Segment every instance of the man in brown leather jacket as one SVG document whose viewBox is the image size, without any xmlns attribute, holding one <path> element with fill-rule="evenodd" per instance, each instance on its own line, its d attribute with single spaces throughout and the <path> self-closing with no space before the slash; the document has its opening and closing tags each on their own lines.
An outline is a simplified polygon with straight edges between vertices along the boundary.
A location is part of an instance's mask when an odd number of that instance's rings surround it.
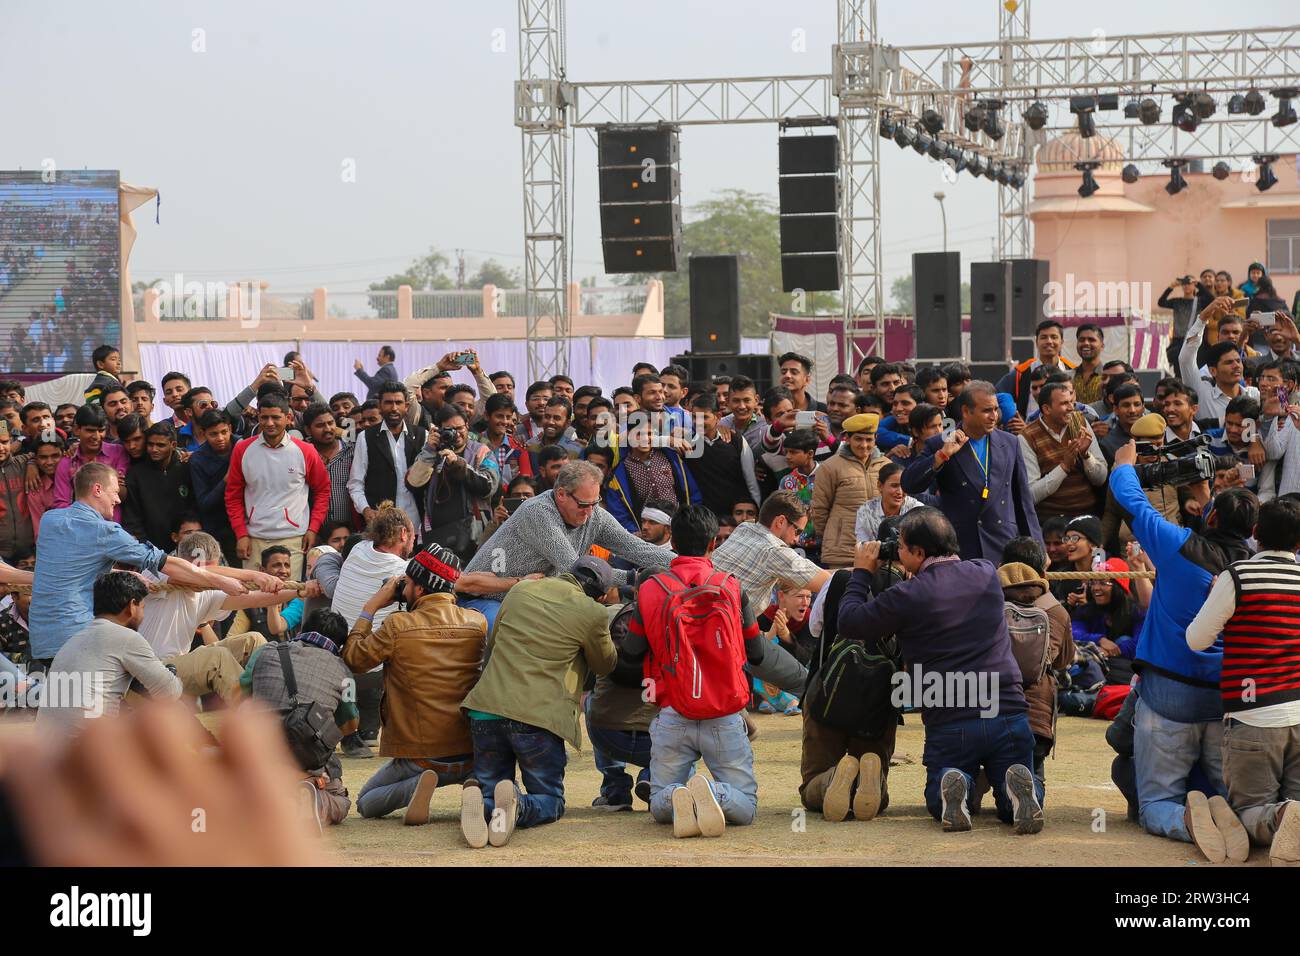
<svg viewBox="0 0 1300 956">
<path fill-rule="evenodd" d="M 347 640 L 341 657 L 354 673 L 363 673 L 381 663 L 385 664 L 380 755 L 392 758 L 367 781 L 356 800 L 362 817 L 380 817 L 405 807 L 404 824 L 417 825 L 428 822 L 431 795 L 439 784 L 463 783 L 472 775 L 473 751 L 468 722 L 459 706 L 481 675 L 488 630 L 485 617 L 477 611 L 457 606 L 453 589 L 462 569 L 458 557 L 448 549 L 432 542 L 409 561 L 405 575 L 387 579 L 376 595 L 366 603 Z M 400 599 L 408 609 L 389 614 L 377 631 L 371 628 L 374 613 Z"/>
</svg>

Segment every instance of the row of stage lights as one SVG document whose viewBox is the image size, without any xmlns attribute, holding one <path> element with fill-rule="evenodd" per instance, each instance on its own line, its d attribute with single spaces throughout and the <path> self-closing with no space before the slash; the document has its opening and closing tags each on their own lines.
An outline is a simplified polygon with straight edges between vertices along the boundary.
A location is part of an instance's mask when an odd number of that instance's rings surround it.
<svg viewBox="0 0 1300 956">
<path fill-rule="evenodd" d="M 880 118 L 879 130 L 881 137 L 893 139 L 900 148 L 905 149 L 910 146 L 916 152 L 937 161 L 950 161 L 955 172 L 967 171 L 974 178 L 982 177 L 1019 190 L 1024 185 L 1026 177 L 1021 167 L 1013 163 L 1000 162 L 965 149 L 956 143 L 941 138 L 945 121 L 935 109 L 925 109 L 919 122 L 914 124 L 886 113 Z M 984 130 L 993 140 L 1000 140 L 1005 134 L 1005 127 L 996 113 L 1003 105 L 998 101 L 982 101 L 980 106 L 966 113 L 965 125 L 973 131 Z"/>
<path fill-rule="evenodd" d="M 1251 158 L 1258 168 L 1255 184 L 1259 192 L 1267 191 L 1278 181 L 1271 165 L 1280 158 L 1278 154 L 1257 154 Z M 1176 195 L 1188 187 L 1181 168 L 1188 163 L 1185 158 L 1164 159 L 1161 164 L 1170 170 L 1170 180 L 1164 188 L 1169 195 Z M 1088 198 L 1100 189 L 1092 172 L 1102 164 L 1096 161 L 1074 163 L 1074 168 L 1082 173 L 1082 183 L 1077 191 L 1081 197 Z M 1142 175 L 1136 164 L 1128 163 L 1121 171 L 1122 181 L 1131 184 L 1137 182 Z M 1228 179 L 1232 171 L 1228 163 L 1221 160 L 1212 167 L 1211 172 L 1215 179 L 1221 181 Z"/>
<path fill-rule="evenodd" d="M 1217 111 L 1217 102 L 1209 92 L 1188 92 L 1175 95 L 1170 122 L 1185 132 L 1194 132 L 1203 120 L 1210 118 Z M 1069 101 L 1070 112 L 1076 115 L 1079 135 L 1085 139 L 1096 135 L 1094 112 L 1119 109 L 1118 93 L 1093 96 L 1072 96 Z M 1140 100 L 1134 96 L 1123 108 L 1125 118 L 1138 120 L 1144 125 L 1150 126 L 1160 122 L 1162 110 L 1159 102 L 1150 95 Z M 1226 109 L 1230 115 L 1259 116 L 1266 110 L 1267 100 L 1259 90 L 1253 89 L 1244 94 L 1238 93 L 1229 98 Z M 1297 112 L 1292 102 L 1300 93 L 1296 88 L 1288 87 L 1270 91 L 1278 100 L 1278 109 L 1270 119 L 1275 127 L 1282 128 L 1297 123 Z M 1026 125 L 1033 130 L 1041 130 L 1049 119 L 1048 107 L 1040 101 L 1035 101 L 1022 114 Z"/>
</svg>

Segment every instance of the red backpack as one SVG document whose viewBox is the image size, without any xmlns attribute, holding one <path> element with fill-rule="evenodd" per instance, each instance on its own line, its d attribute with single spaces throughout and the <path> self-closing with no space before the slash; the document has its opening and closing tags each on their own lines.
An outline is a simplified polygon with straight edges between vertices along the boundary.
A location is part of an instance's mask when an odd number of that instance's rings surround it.
<svg viewBox="0 0 1300 956">
<path fill-rule="evenodd" d="M 651 654 L 646 659 L 646 676 L 652 680 L 658 706 L 670 706 L 688 720 L 705 720 L 734 714 L 743 710 L 750 698 L 750 683 L 743 669 L 747 658 L 741 628 L 741 607 L 737 582 L 732 576 L 716 571 L 701 583 L 690 587 L 669 570 L 650 578 L 665 592 L 661 627 L 646 635 Z"/>
</svg>

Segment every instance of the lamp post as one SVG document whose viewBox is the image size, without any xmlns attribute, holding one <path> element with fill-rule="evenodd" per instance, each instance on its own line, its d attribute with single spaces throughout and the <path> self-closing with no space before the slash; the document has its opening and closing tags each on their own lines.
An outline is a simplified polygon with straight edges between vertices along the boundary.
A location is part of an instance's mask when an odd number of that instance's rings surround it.
<svg viewBox="0 0 1300 956">
<path fill-rule="evenodd" d="M 943 228 L 943 252 L 947 253 L 947 236 L 946 213 L 944 205 L 945 193 L 941 191 L 936 191 L 933 196 L 939 203 L 942 218 Z"/>
</svg>

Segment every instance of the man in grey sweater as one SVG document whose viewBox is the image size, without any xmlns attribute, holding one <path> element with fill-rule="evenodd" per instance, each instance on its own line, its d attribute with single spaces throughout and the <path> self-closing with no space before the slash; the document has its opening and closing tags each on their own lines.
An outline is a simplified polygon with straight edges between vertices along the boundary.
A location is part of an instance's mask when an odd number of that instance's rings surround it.
<svg viewBox="0 0 1300 956">
<path fill-rule="evenodd" d="M 147 641 L 137 630 L 143 618 L 143 602 L 149 591 L 141 578 L 132 572 L 110 571 L 94 580 L 94 621 L 65 641 L 53 660 L 44 687 L 36 726 L 43 732 L 73 737 L 81 731 L 85 719 L 116 714 L 127 691 L 136 683 L 149 698 L 176 699 L 181 693 L 183 686 L 173 670 L 160 661 Z"/>
</svg>

